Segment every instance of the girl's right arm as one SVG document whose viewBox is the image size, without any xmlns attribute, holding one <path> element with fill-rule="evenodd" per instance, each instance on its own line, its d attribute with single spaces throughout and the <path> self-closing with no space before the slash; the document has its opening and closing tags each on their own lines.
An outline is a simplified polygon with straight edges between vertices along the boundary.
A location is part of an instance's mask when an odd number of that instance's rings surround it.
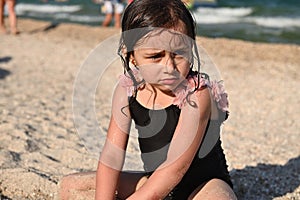
<svg viewBox="0 0 300 200">
<path fill-rule="evenodd" d="M 113 98 L 112 112 L 106 140 L 99 160 L 96 175 L 96 200 L 104 199 L 107 200 L 111 199 L 111 200 L 115 199 L 115 192 L 116 192 L 119 175 L 123 165 L 125 156 L 125 152 L 128 140 L 128 135 L 130 127 L 131 119 L 129 113 L 127 95 L 126 90 L 118 85 L 115 90 Z"/>
</svg>

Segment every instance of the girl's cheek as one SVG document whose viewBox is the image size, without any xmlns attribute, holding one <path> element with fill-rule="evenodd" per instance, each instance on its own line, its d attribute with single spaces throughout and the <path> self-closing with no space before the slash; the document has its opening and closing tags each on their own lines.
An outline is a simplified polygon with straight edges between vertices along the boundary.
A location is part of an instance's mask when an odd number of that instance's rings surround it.
<svg viewBox="0 0 300 200">
<path fill-rule="evenodd" d="M 156 83 L 159 79 L 161 72 L 162 74 L 161 69 L 162 71 L 161 66 L 157 66 L 152 64 L 153 65 L 147 65 L 141 66 L 140 65 L 139 70 L 141 74 L 141 75 L 146 82 L 151 83 Z"/>
</svg>

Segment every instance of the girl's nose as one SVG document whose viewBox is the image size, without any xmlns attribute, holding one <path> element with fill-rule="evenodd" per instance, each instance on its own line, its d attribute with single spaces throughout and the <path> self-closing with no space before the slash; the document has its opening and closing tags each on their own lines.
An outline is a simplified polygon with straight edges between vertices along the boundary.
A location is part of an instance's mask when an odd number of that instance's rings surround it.
<svg viewBox="0 0 300 200">
<path fill-rule="evenodd" d="M 166 61 L 165 66 L 167 74 L 168 73 L 172 73 L 176 68 L 175 62 L 174 61 L 174 57 L 173 53 L 167 53 L 166 56 Z"/>
</svg>

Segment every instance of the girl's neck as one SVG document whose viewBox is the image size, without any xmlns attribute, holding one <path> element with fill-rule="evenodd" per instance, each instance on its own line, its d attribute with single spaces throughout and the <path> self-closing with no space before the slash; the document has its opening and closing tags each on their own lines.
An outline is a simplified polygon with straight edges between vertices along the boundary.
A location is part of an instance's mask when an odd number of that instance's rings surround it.
<svg viewBox="0 0 300 200">
<path fill-rule="evenodd" d="M 173 102 L 175 95 L 171 92 L 173 91 L 163 91 L 149 84 L 146 84 L 142 89 L 138 90 L 136 98 L 139 103 L 145 107 L 149 109 L 154 109 L 156 110 L 165 108 L 171 105 Z"/>
</svg>

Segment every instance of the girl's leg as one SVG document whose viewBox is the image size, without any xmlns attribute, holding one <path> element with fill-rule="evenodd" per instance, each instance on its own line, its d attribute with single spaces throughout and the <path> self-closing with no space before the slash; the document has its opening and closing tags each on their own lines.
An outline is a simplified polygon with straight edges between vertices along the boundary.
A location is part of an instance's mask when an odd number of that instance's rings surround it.
<svg viewBox="0 0 300 200">
<path fill-rule="evenodd" d="M 5 0 L 0 0 L 0 33 L 6 33 L 5 25 L 4 20 L 4 12 Z"/>
<path fill-rule="evenodd" d="M 88 199 L 93 200 L 95 196 L 96 180 L 96 172 L 88 172 L 84 173 L 77 173 L 68 175 L 62 178 L 60 184 L 59 199 L 64 200 Z M 127 197 L 135 191 L 137 187 L 141 186 L 143 182 L 147 178 L 143 178 L 145 173 L 139 172 L 121 172 L 120 176 L 117 190 L 118 198 L 123 199 Z"/>
<path fill-rule="evenodd" d="M 120 175 L 120 177 L 117 190 L 117 197 L 120 199 L 125 199 L 133 193 L 146 182 L 147 178 L 147 176 L 142 172 L 122 172 Z"/>
<path fill-rule="evenodd" d="M 18 34 L 17 27 L 17 19 L 15 11 L 15 8 L 16 0 L 6 0 L 8 9 L 9 17 L 10 25 L 10 29 L 12 34 Z"/>
<path fill-rule="evenodd" d="M 59 184 L 59 199 L 64 200 L 80 199 L 81 198 L 91 196 L 91 199 L 94 199 L 95 193 L 94 194 L 96 179 L 96 172 L 87 172 L 83 173 L 76 173 L 68 175 L 63 177 Z M 85 198 L 88 199 L 90 198 Z"/>
<path fill-rule="evenodd" d="M 237 200 L 237 198 L 234 193 L 232 189 L 227 183 L 220 179 L 213 179 L 209 181 L 202 186 L 199 187 L 190 195 L 189 200 L 199 200 L 201 199 L 212 200 L 216 199 L 221 200 Z"/>
</svg>

